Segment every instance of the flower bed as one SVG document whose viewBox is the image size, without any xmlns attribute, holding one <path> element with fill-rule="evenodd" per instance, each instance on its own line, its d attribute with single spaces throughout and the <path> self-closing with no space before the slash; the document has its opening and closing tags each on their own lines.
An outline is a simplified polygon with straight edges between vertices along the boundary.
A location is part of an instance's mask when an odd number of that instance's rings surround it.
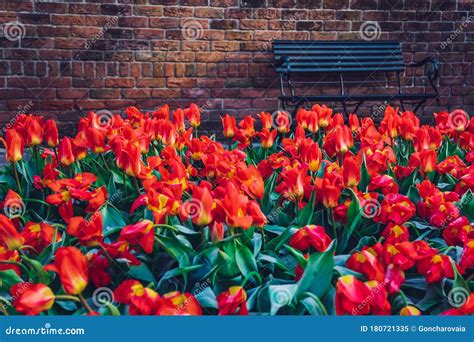
<svg viewBox="0 0 474 342">
<path fill-rule="evenodd" d="M 196 105 L 170 112 L 167 105 L 152 113 L 143 113 L 133 107 L 126 109 L 126 119 L 108 112 L 92 113 L 79 121 L 77 136 L 59 138 L 55 121 L 21 114 L 4 136 L 8 166 L 3 169 L 0 181 L 4 215 L 0 215 L 0 307 L 2 314 L 177 315 L 220 314 L 330 314 L 367 315 L 474 314 L 473 278 L 474 256 L 474 201 L 471 196 L 474 186 L 474 120 L 461 110 L 435 114 L 436 126 L 422 126 L 415 114 L 387 107 L 378 128 L 371 119 L 350 115 L 348 119 L 319 104 L 298 112 L 294 126 L 286 112 L 259 113 L 259 124 L 250 115 L 238 123 L 228 114 L 222 118 L 224 136 L 229 139 L 229 149 L 205 135 L 199 136 L 200 112 Z"/>
</svg>

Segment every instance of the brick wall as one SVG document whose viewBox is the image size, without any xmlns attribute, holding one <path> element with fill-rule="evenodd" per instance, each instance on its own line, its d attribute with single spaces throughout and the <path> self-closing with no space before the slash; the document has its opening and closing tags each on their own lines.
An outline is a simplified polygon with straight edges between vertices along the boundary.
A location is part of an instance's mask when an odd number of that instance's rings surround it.
<svg viewBox="0 0 474 342">
<path fill-rule="evenodd" d="M 118 112 L 130 104 L 149 110 L 167 102 L 173 107 L 196 102 L 203 108 L 207 128 L 215 126 L 218 120 L 217 114 L 228 113 L 239 115 L 277 108 L 278 84 L 271 62 L 272 56 L 269 51 L 272 39 L 360 39 L 359 27 L 366 21 L 376 21 L 381 30 L 379 39 L 402 40 L 407 63 L 434 54 L 441 62 L 440 90 L 442 95 L 440 107 L 433 101 L 422 108 L 426 117 L 439 108 L 463 107 L 470 113 L 474 107 L 474 73 L 474 46 L 474 0 L 189 0 L 47 1 L 8 1 L 0 0 L 0 20 L 3 36 L 0 41 L 0 122 L 5 124 L 20 111 L 55 116 L 67 132 L 75 119 L 91 110 L 109 109 Z M 403 80 L 420 91 L 426 87 L 426 79 L 408 76 Z M 338 90 L 330 84 L 324 86 L 325 93 L 333 93 Z"/>
</svg>

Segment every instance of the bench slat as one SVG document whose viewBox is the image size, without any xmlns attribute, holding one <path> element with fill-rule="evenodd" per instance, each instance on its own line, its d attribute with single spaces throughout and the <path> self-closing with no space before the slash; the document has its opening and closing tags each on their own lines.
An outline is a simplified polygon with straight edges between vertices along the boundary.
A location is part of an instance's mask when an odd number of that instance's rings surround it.
<svg viewBox="0 0 474 342">
<path fill-rule="evenodd" d="M 359 60 L 363 61 L 368 60 L 366 61 L 373 60 L 380 61 L 381 56 L 377 55 L 371 56 L 339 56 L 326 55 L 322 56 L 278 56 L 278 60 L 286 60 L 294 62 L 310 60 L 313 61 L 331 61 L 335 60 L 337 61 L 341 60 L 343 61 L 348 60 L 359 61 Z M 385 57 L 386 60 L 395 60 L 403 62 L 403 58 L 400 56 L 394 56 L 390 55 Z"/>
<path fill-rule="evenodd" d="M 291 69 L 295 67 L 310 67 L 329 66 L 334 67 L 355 66 L 353 67 L 364 66 L 397 66 L 404 67 L 405 65 L 400 61 L 365 61 L 341 62 L 339 61 L 335 63 L 333 62 L 326 62 L 314 61 L 304 62 L 296 61 L 292 61 L 289 63 L 283 63 L 281 67 L 285 67 L 289 66 Z"/>
<path fill-rule="evenodd" d="M 280 55 L 284 56 L 291 55 L 299 56 L 304 55 L 339 55 L 343 56 L 352 55 L 402 55 L 402 50 L 397 49 L 383 50 L 379 49 L 373 50 L 335 50 L 329 49 L 327 50 L 308 50 L 304 51 L 300 50 L 274 50 L 274 55 Z"/>
<path fill-rule="evenodd" d="M 401 67 L 371 67 L 373 68 L 367 67 L 349 67 L 345 68 L 341 67 L 335 67 L 333 68 L 315 68 L 311 69 L 305 68 L 291 68 L 289 72 L 347 72 L 363 72 L 370 71 L 391 72 L 402 71 L 405 69 Z M 286 68 L 276 68 L 277 72 L 284 73 L 288 71 Z"/>
<path fill-rule="evenodd" d="M 401 45 L 375 45 L 377 44 L 369 45 L 352 45 L 354 46 L 346 45 L 313 45 L 307 46 L 295 44 L 287 45 L 274 45 L 274 49 L 283 50 L 293 49 L 312 50 L 326 50 L 330 49 L 339 50 L 365 49 L 399 49 Z"/>
</svg>

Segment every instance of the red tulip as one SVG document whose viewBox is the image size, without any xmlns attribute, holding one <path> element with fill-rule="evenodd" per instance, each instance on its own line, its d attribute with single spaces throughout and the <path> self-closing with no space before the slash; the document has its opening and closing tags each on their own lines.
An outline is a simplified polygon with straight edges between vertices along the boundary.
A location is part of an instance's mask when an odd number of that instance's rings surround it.
<svg viewBox="0 0 474 342">
<path fill-rule="evenodd" d="M 354 253 L 347 261 L 346 266 L 351 269 L 357 272 L 361 273 L 365 275 L 367 279 L 371 280 L 375 280 L 379 282 L 383 282 L 385 278 L 385 270 L 383 264 L 372 254 L 369 251 L 365 250 L 363 251 Z"/>
<path fill-rule="evenodd" d="M 418 273 L 425 274 L 427 283 L 432 283 L 439 282 L 443 277 L 454 278 L 454 273 L 452 265 L 449 256 L 445 255 L 437 255 L 430 256 L 422 259 L 417 263 L 417 267 Z"/>
<path fill-rule="evenodd" d="M 15 250 L 19 249 L 23 246 L 24 242 L 24 238 L 18 232 L 11 220 L 6 216 L 0 213 L 0 245 L 4 245 L 8 250 Z"/>
<path fill-rule="evenodd" d="M 416 213 L 416 209 L 414 204 L 410 201 L 408 197 L 398 194 L 388 194 L 381 204 L 380 215 L 374 217 L 374 221 L 379 222 L 386 224 L 390 222 L 400 225 L 407 221 Z"/>
<path fill-rule="evenodd" d="M 218 315 L 236 315 L 234 314 L 243 315 L 248 315 L 248 311 L 246 303 L 247 296 L 245 290 L 240 286 L 232 286 L 226 291 L 222 293 L 217 296 L 218 308 Z"/>
<path fill-rule="evenodd" d="M 155 232 L 153 228 L 154 226 L 153 222 L 147 220 L 143 220 L 134 224 L 125 226 L 121 231 L 119 236 L 118 241 L 125 241 L 133 245 L 137 244 L 141 246 L 146 253 L 150 253 L 153 251 L 154 237 Z"/>
<path fill-rule="evenodd" d="M 311 246 L 318 251 L 322 252 L 326 250 L 332 241 L 330 237 L 326 233 L 324 227 L 315 225 L 307 225 L 297 230 L 290 240 L 290 246 L 299 250 L 304 251 L 308 249 Z"/>
<path fill-rule="evenodd" d="M 367 315 L 370 311 L 370 304 L 363 305 L 363 302 L 367 300 L 370 293 L 369 290 L 365 284 L 351 275 L 346 275 L 339 278 L 336 285 L 336 295 L 335 299 L 336 315 Z"/>
<path fill-rule="evenodd" d="M 36 284 L 25 282 L 27 283 L 18 283 L 12 286 L 10 290 L 11 294 L 14 299 L 12 304 L 17 312 L 28 315 L 36 315 L 43 311 L 49 310 L 54 305 L 55 296 L 52 290 L 47 286 L 43 284 Z"/>
<path fill-rule="evenodd" d="M 52 271 L 58 273 L 64 290 L 67 294 L 76 295 L 82 293 L 87 286 L 88 282 L 88 277 L 87 260 L 80 250 L 74 247 L 60 247 L 55 254 L 54 264 L 47 265 L 44 270 Z"/>
</svg>

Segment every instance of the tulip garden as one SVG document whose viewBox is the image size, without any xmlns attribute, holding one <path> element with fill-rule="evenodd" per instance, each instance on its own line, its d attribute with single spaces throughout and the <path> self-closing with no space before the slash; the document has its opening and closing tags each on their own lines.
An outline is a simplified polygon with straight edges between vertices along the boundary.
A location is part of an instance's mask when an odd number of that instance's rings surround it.
<svg viewBox="0 0 474 342">
<path fill-rule="evenodd" d="M 227 114 L 221 117 L 224 142 L 202 134 L 200 108 L 194 104 L 186 109 L 164 107 L 148 113 L 130 106 L 123 116 L 102 111 L 80 118 L 75 136 L 60 135 L 55 120 L 20 113 L 3 132 L 4 162 L 0 175 L 0 315 L 474 315 L 474 198 L 474 119 L 462 110 L 435 113 L 431 125 L 423 125 L 414 113 L 387 106 L 380 120 L 352 114 L 347 118 L 322 104 L 300 110 L 293 119 L 285 110 L 249 116 L 239 121 Z"/>
</svg>

